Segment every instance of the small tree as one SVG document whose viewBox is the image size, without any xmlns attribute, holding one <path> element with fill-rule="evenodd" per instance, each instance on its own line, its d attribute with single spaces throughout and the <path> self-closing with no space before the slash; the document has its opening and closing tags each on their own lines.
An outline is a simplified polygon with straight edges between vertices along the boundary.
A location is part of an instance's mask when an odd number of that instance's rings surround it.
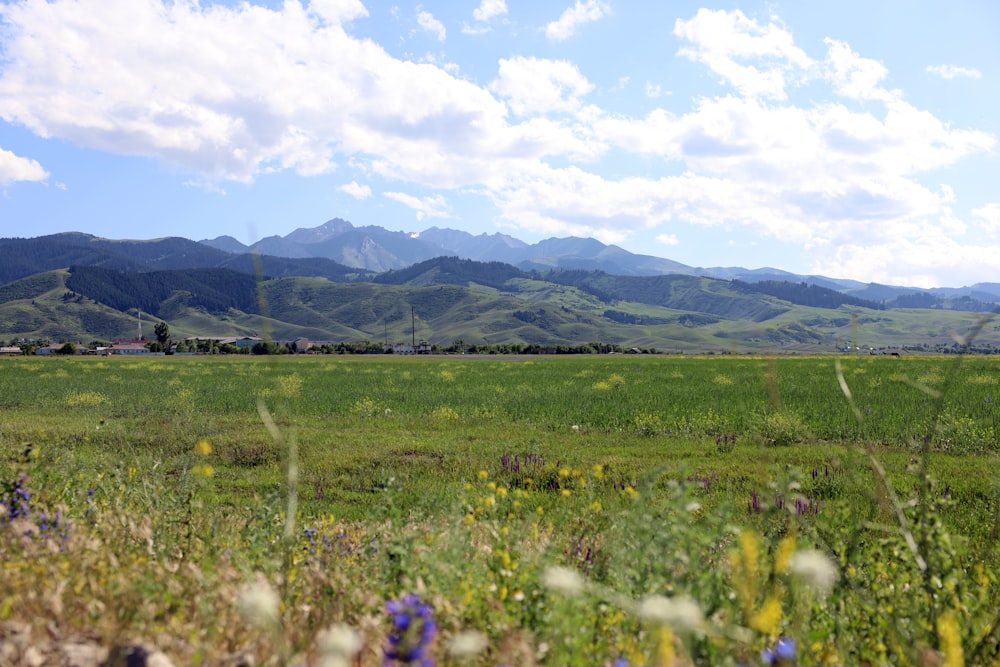
<svg viewBox="0 0 1000 667">
<path fill-rule="evenodd" d="M 169 350 L 170 333 L 168 324 L 164 321 L 160 321 L 155 325 L 154 330 L 157 340 L 162 350 Z"/>
</svg>

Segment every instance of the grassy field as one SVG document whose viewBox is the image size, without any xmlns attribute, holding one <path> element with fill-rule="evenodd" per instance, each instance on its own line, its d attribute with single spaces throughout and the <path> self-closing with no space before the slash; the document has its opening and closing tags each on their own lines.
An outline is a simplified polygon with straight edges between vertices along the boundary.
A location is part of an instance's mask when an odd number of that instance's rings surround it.
<svg viewBox="0 0 1000 667">
<path fill-rule="evenodd" d="M 159 645 L 178 664 L 215 664 L 244 654 L 285 664 L 391 664 L 419 664 L 426 655 L 443 664 L 657 665 L 702 664 L 993 664 L 997 661 L 998 557 L 1000 360 L 987 357 L 627 357 L 209 357 L 0 359 L 0 502 L 4 507 L 0 622 L 21 621 L 37 632 L 83 633 L 107 647 L 136 638 Z"/>
</svg>

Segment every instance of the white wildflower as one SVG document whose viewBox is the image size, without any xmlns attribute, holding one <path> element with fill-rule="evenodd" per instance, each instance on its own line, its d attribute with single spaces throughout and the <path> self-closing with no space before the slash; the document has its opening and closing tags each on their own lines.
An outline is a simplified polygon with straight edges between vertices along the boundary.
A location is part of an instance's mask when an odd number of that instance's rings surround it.
<svg viewBox="0 0 1000 667">
<path fill-rule="evenodd" d="M 448 651 L 449 655 L 459 660 L 467 658 L 471 658 L 482 652 L 487 647 L 487 640 L 484 634 L 473 630 L 461 632 L 454 636 L 449 643 Z"/>
<path fill-rule="evenodd" d="M 831 591 L 839 576 L 836 565 L 821 551 L 813 549 L 798 551 L 792 555 L 789 561 L 789 570 L 793 576 L 807 586 L 824 595 Z"/>
<path fill-rule="evenodd" d="M 247 585 L 238 595 L 237 602 L 240 613 L 245 621 L 261 628 L 273 628 L 280 624 L 279 613 L 280 600 L 278 595 L 266 580 L 259 578 L 255 583 Z"/>
<path fill-rule="evenodd" d="M 701 503 L 696 500 L 691 500 L 693 501 L 689 502 L 685 508 L 688 513 L 694 513 L 699 511 L 702 507 Z"/>
<path fill-rule="evenodd" d="M 320 656 L 318 667 L 349 667 L 353 658 L 362 647 L 362 640 L 356 631 L 348 625 L 337 624 L 330 627 L 319 636 L 318 641 Z"/>
<path fill-rule="evenodd" d="M 584 584 L 582 577 L 577 570 L 561 566 L 554 566 L 546 569 L 543 573 L 542 578 L 542 582 L 545 587 L 557 593 L 567 596 L 574 596 L 582 591 Z"/>
<path fill-rule="evenodd" d="M 688 596 L 681 596 L 670 598 L 657 594 L 653 594 L 642 599 L 639 604 L 638 615 L 645 620 L 669 627 L 676 632 L 681 633 L 693 632 L 701 629 L 704 622 L 704 614 L 698 602 Z"/>
</svg>

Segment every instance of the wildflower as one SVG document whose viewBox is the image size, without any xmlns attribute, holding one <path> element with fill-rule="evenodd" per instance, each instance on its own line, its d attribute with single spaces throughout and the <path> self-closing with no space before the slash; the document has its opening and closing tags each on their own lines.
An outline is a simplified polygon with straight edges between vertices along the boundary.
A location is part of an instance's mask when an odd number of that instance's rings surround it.
<svg viewBox="0 0 1000 667">
<path fill-rule="evenodd" d="M 765 648 L 761 652 L 761 656 L 762 662 L 766 665 L 794 665 L 796 656 L 796 644 L 794 639 L 783 637 L 778 639 L 774 646 Z"/>
<path fill-rule="evenodd" d="M 574 596 L 582 591 L 584 584 L 582 577 L 577 570 L 561 566 L 548 567 L 543 573 L 542 578 L 543 585 L 550 590 L 568 597 Z"/>
<path fill-rule="evenodd" d="M 196 445 L 195 449 L 197 454 L 201 456 L 206 457 L 210 455 L 212 451 L 212 447 L 208 440 L 202 438 Z"/>
<path fill-rule="evenodd" d="M 471 630 L 461 632 L 453 637 L 449 644 L 448 651 L 449 655 L 460 660 L 474 657 L 483 651 L 487 645 L 487 640 L 484 634 L 480 632 Z"/>
<path fill-rule="evenodd" d="M 795 551 L 795 538 L 791 536 L 785 536 L 779 543 L 774 560 L 774 571 L 780 574 L 788 570 L 790 560 Z"/>
<path fill-rule="evenodd" d="M 429 604 L 423 603 L 417 595 L 411 593 L 398 600 L 390 600 L 386 606 L 386 611 L 390 614 L 393 628 L 389 636 L 389 645 L 384 652 L 387 661 L 395 661 L 402 665 L 417 664 L 423 667 L 433 667 L 434 660 L 426 655 L 436 633 L 436 624 L 433 618 L 433 611 Z"/>
<path fill-rule="evenodd" d="M 792 555 L 789 561 L 789 571 L 800 581 L 808 587 L 823 595 L 829 594 L 838 578 L 839 574 L 835 565 L 824 553 L 818 550 L 801 550 Z"/>
<path fill-rule="evenodd" d="M 762 633 L 772 637 L 777 635 L 781 625 L 782 617 L 782 608 L 781 601 L 779 597 L 772 596 L 767 598 L 759 610 L 751 616 L 749 623 L 750 627 Z"/>
<path fill-rule="evenodd" d="M 318 642 L 320 654 L 318 667 L 348 667 L 354 657 L 362 647 L 361 639 L 355 630 L 349 626 L 341 624 L 335 624 L 319 635 Z"/>
<path fill-rule="evenodd" d="M 943 666 L 948 667 L 960 667 L 965 664 L 961 635 L 954 613 L 949 611 L 938 618 L 937 629 L 939 643 L 944 659 Z"/>
<path fill-rule="evenodd" d="M 669 627 L 679 633 L 687 633 L 697 631 L 702 625 L 704 621 L 704 615 L 697 601 L 687 596 L 682 596 L 670 598 L 655 594 L 646 597 L 639 603 L 638 615 L 645 620 Z"/>
<path fill-rule="evenodd" d="M 240 613 L 246 622 L 261 628 L 274 628 L 280 624 L 279 613 L 280 600 L 278 595 L 266 580 L 259 578 L 256 582 L 245 587 L 239 594 L 237 602 Z"/>
</svg>

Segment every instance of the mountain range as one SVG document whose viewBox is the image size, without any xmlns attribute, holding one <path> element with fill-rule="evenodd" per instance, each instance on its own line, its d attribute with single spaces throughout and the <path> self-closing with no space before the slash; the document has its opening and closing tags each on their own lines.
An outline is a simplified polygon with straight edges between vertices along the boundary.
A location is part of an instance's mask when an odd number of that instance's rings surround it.
<svg viewBox="0 0 1000 667">
<path fill-rule="evenodd" d="M 280 339 L 407 341 L 414 337 L 445 345 L 457 339 L 486 343 L 575 344 L 594 341 L 678 351 L 832 350 L 854 342 L 881 347 L 952 350 L 954 333 L 966 335 L 976 327 L 978 345 L 1000 349 L 1000 327 L 980 326 L 980 313 L 994 311 L 1000 303 L 1000 283 L 928 290 L 794 274 L 768 268 L 696 268 L 662 258 L 635 254 L 590 238 L 552 238 L 532 245 L 503 234 L 481 235 L 433 227 L 418 233 L 397 232 L 335 219 L 313 228 L 299 228 L 287 235 L 267 237 L 249 247 L 227 236 L 197 242 L 176 237 L 143 241 L 102 239 L 79 231 L 34 238 L 0 239 L 0 339 L 105 340 L 127 337 L 135 330 L 138 313 L 167 322 L 175 336 L 223 336 L 262 333 Z"/>
<path fill-rule="evenodd" d="M 601 271 L 620 276 L 648 276 L 678 274 L 747 282 L 778 281 L 804 282 L 851 294 L 860 298 L 882 301 L 905 295 L 923 292 L 939 297 L 952 298 L 964 296 L 988 303 L 1000 301 L 1000 283 L 982 283 L 969 286 L 921 290 L 914 287 L 885 285 L 813 275 L 801 275 L 769 267 L 751 269 L 740 267 L 692 267 L 666 258 L 632 253 L 614 245 L 607 245 L 593 238 L 550 238 L 532 245 L 504 233 L 475 235 L 459 230 L 432 227 L 420 232 L 391 231 L 379 226 L 356 226 L 345 220 L 336 218 L 314 228 L 300 228 L 284 236 L 270 236 L 248 246 L 229 236 L 201 240 L 201 244 L 235 254 L 253 254 L 286 258 L 325 258 L 348 267 L 375 273 L 401 269 L 435 257 L 452 256 L 482 262 L 504 262 L 526 271 L 564 269 Z"/>
</svg>

